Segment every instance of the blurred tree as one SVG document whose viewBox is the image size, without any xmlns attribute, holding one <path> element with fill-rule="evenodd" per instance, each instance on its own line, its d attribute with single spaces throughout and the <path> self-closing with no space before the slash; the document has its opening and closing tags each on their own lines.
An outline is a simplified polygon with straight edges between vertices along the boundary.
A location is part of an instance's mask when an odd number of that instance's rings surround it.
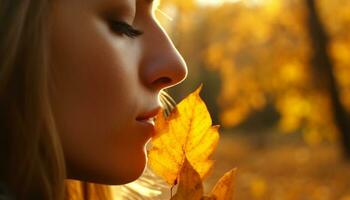
<svg viewBox="0 0 350 200">
<path fill-rule="evenodd" d="M 185 94 L 194 89 L 200 82 L 206 82 L 213 79 L 208 77 L 212 72 L 218 74 L 220 78 L 215 87 L 208 87 L 215 92 L 219 91 L 217 105 L 220 110 L 219 118 L 223 127 L 235 127 L 248 119 L 252 114 L 262 110 L 271 105 L 280 115 L 278 126 L 283 133 L 291 133 L 301 131 L 306 142 L 311 145 L 318 144 L 323 140 L 334 141 L 338 138 L 339 132 L 344 133 L 341 127 L 347 126 L 347 122 L 344 117 L 345 111 L 350 109 L 350 35 L 348 31 L 350 27 L 350 1 L 342 0 L 317 0 L 319 15 L 318 22 L 324 22 L 323 32 L 329 33 L 329 40 L 322 35 L 318 35 L 321 29 L 315 32 L 315 27 L 309 26 L 312 18 L 309 5 L 303 0 L 266 0 L 262 1 L 244 0 L 233 3 L 224 2 L 215 6 L 210 6 L 199 4 L 195 1 L 163 0 L 159 9 L 170 15 L 172 21 L 165 20 L 164 16 L 159 19 L 169 32 L 179 50 L 187 61 L 189 68 L 189 79 L 177 89 L 180 93 Z M 320 39 L 324 45 L 320 52 L 319 45 Z M 346 136 L 342 134 L 343 141 L 348 145 Z M 327 69 L 322 63 L 330 64 Z M 206 96 L 210 96 L 209 90 Z"/>
<path fill-rule="evenodd" d="M 350 158 L 350 126 L 346 111 L 344 107 L 341 102 L 338 88 L 336 79 L 333 71 L 334 67 L 330 57 L 328 54 L 327 50 L 329 43 L 329 39 L 319 17 L 314 0 L 307 0 L 306 3 L 308 10 L 308 29 L 312 46 L 313 52 L 310 59 L 313 67 L 314 72 L 314 82 L 317 88 L 322 91 L 328 94 L 330 97 L 331 104 L 333 108 L 333 113 L 336 125 L 342 136 L 342 141 L 344 146 L 344 150 L 346 157 Z"/>
</svg>

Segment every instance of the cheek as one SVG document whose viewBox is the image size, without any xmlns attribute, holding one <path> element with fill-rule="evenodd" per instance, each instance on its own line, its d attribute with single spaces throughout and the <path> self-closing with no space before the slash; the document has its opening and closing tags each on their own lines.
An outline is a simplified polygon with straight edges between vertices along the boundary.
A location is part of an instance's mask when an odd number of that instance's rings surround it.
<svg viewBox="0 0 350 200">
<path fill-rule="evenodd" d="M 101 182 L 118 183 L 132 180 L 141 174 L 146 161 L 144 146 L 147 141 L 146 137 L 140 137 L 135 126 L 136 99 L 138 91 L 137 69 L 135 61 L 125 54 L 125 49 L 122 44 L 112 45 L 104 39 L 105 37 L 92 29 L 81 32 L 84 26 L 78 30 L 73 27 L 62 32 L 56 31 L 54 36 L 52 52 L 54 78 L 52 95 L 53 107 L 65 154 L 69 171 L 73 177 Z"/>
</svg>

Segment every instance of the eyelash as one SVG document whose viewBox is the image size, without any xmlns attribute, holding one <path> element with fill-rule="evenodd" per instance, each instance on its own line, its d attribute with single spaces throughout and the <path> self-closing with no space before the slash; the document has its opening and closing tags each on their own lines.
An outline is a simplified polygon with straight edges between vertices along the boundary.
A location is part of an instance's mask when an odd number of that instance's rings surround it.
<svg viewBox="0 0 350 200">
<path fill-rule="evenodd" d="M 121 21 L 115 21 L 111 20 L 110 22 L 111 30 L 119 34 L 124 35 L 131 38 L 135 38 L 143 34 L 143 32 L 137 29 L 136 29 L 132 26 L 125 22 Z"/>
</svg>

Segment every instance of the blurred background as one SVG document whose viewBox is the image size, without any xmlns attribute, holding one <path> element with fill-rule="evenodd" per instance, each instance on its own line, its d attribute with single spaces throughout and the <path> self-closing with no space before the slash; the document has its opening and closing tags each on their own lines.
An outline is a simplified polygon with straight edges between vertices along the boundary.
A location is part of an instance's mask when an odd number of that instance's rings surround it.
<svg viewBox="0 0 350 200">
<path fill-rule="evenodd" d="M 214 169 L 205 184 L 206 192 L 227 171 L 234 167 L 239 168 L 235 189 L 235 199 L 240 200 L 264 199 L 269 200 L 350 200 L 350 82 L 350 1 L 346 0 L 162 0 L 156 12 L 157 17 L 188 64 L 189 74 L 187 80 L 169 91 L 178 102 L 203 83 L 202 97 L 206 103 L 213 119 L 213 123 L 222 125 L 220 142 L 213 157 L 216 161 Z"/>
</svg>

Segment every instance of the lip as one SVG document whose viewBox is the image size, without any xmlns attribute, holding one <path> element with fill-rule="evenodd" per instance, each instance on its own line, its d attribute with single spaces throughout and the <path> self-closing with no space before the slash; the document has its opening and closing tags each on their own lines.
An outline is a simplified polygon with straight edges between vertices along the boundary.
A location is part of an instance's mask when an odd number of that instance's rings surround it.
<svg viewBox="0 0 350 200">
<path fill-rule="evenodd" d="M 142 120 L 140 121 L 138 120 L 136 121 L 137 123 L 141 128 L 148 136 L 148 137 L 152 138 L 151 137 L 155 136 L 156 132 L 154 123 L 149 122 L 149 121 Z"/>
<path fill-rule="evenodd" d="M 151 110 L 142 113 L 137 117 L 136 118 L 137 121 L 143 121 L 147 120 L 151 118 L 153 118 L 160 112 L 161 108 L 162 107 L 157 106 L 159 107 L 157 107 L 153 109 L 149 109 Z"/>
<path fill-rule="evenodd" d="M 154 119 L 155 121 L 155 116 L 161 111 L 161 107 L 157 107 L 153 109 L 150 109 L 149 111 L 142 113 L 137 117 L 136 118 L 137 123 L 141 126 L 144 131 L 150 136 L 148 137 L 153 137 L 155 134 L 156 133 L 155 128 L 155 124 Z"/>
</svg>

